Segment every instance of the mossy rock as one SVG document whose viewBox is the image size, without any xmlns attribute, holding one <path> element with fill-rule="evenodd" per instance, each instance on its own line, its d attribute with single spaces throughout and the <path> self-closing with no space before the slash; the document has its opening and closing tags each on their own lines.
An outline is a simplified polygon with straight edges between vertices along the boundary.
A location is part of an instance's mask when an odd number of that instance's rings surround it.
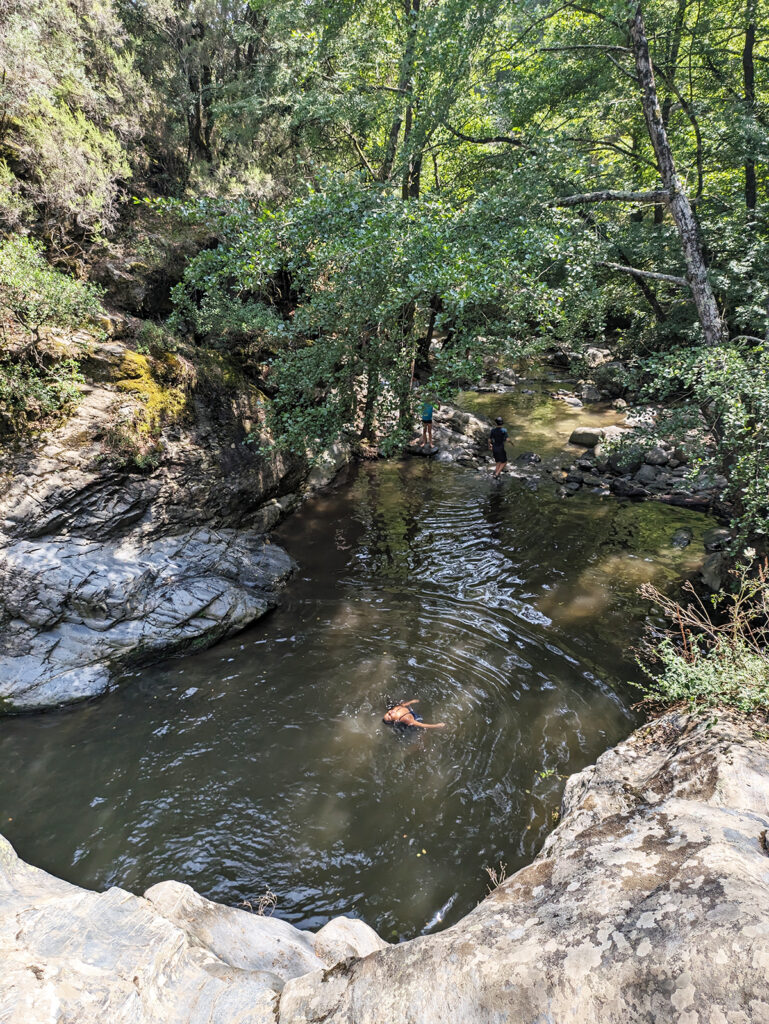
<svg viewBox="0 0 769 1024">
<path fill-rule="evenodd" d="M 130 350 L 125 353 L 120 365 L 120 378 L 114 383 L 117 390 L 135 396 L 145 405 L 144 422 L 138 429 L 146 433 L 157 432 L 163 425 L 180 420 L 187 410 L 187 394 L 185 388 L 160 381 L 155 367 L 149 358 L 141 354 Z M 164 356 L 163 361 L 178 359 L 171 352 Z M 164 366 L 164 371 L 168 370 L 169 366 Z"/>
</svg>

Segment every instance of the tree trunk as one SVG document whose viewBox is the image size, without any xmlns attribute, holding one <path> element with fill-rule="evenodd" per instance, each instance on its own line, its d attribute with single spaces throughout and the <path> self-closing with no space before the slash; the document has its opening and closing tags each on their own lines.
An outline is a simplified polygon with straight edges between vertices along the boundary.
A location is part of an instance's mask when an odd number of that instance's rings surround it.
<svg viewBox="0 0 769 1024">
<path fill-rule="evenodd" d="M 373 440 L 375 414 L 380 382 L 379 371 L 378 348 L 379 338 L 373 346 L 369 335 L 367 331 L 364 340 L 366 363 L 366 374 L 367 380 L 363 416 L 363 421 L 360 436 L 362 440 Z"/>
<path fill-rule="evenodd" d="M 667 57 L 665 75 L 667 81 L 671 86 L 675 78 L 678 56 L 688 0 L 678 0 L 669 51 Z M 666 130 L 667 130 L 672 109 L 672 95 L 668 94 L 663 102 L 662 107 L 662 119 Z M 654 215 L 654 223 L 659 225 L 663 221 L 665 208 L 663 204 L 655 206 Z"/>
<path fill-rule="evenodd" d="M 394 167 L 399 135 L 405 117 L 409 117 L 412 100 L 411 93 L 415 54 L 417 21 L 421 0 L 403 0 L 403 9 L 406 31 L 406 39 L 400 69 L 397 89 L 399 96 L 406 96 L 406 107 L 399 106 L 391 124 L 383 160 L 378 175 L 380 181 L 385 182 L 390 179 Z"/>
<path fill-rule="evenodd" d="M 655 153 L 663 185 L 668 194 L 668 204 L 680 238 L 687 267 L 687 276 L 703 333 L 705 344 L 712 346 L 720 344 L 725 340 L 725 330 L 708 277 L 697 223 L 689 200 L 677 174 L 658 99 L 641 7 L 637 0 L 632 0 L 631 11 L 628 21 L 639 82 L 642 90 L 642 102 L 647 127 Z"/>
<path fill-rule="evenodd" d="M 756 0 L 747 0 L 746 19 L 747 23 L 742 58 L 745 101 L 749 114 L 753 115 L 755 107 L 755 83 L 754 50 L 756 31 Z M 749 155 L 745 160 L 745 204 L 751 219 L 756 207 L 757 195 L 756 173 L 755 162 Z"/>
<path fill-rule="evenodd" d="M 415 363 L 415 373 L 419 375 L 429 373 L 430 368 L 429 355 L 435 329 L 436 318 L 442 309 L 442 301 L 439 295 L 432 295 L 430 302 L 430 314 L 426 333 L 418 339 Z"/>
</svg>

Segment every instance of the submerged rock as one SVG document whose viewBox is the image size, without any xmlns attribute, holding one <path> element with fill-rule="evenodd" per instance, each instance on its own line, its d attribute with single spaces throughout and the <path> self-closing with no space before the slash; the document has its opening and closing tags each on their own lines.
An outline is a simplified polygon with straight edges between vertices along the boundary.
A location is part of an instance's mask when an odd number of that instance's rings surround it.
<svg viewBox="0 0 769 1024">
<path fill-rule="evenodd" d="M 706 551 L 711 552 L 720 551 L 726 548 L 733 539 L 733 533 L 728 529 L 719 527 L 715 527 L 706 531 L 703 537 L 703 541 Z"/>
<path fill-rule="evenodd" d="M 724 581 L 728 568 L 728 562 L 726 557 L 721 551 L 716 551 L 706 557 L 700 569 L 700 576 L 702 581 L 708 589 L 713 593 L 717 593 L 722 589 Z"/>
<path fill-rule="evenodd" d="M 675 548 L 683 549 L 691 543 L 693 536 L 692 530 L 688 528 L 681 528 L 674 533 L 671 539 L 671 545 Z"/>
</svg>

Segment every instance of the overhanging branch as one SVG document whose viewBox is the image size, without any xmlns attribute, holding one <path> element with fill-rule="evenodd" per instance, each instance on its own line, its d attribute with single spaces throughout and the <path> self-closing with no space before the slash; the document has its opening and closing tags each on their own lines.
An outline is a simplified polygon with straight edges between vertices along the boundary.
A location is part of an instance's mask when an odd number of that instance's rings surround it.
<svg viewBox="0 0 769 1024">
<path fill-rule="evenodd" d="M 667 201 L 669 197 L 667 190 L 657 190 L 644 192 L 628 191 L 603 190 L 564 197 L 558 197 L 549 201 L 547 205 L 563 207 L 609 201 L 661 204 Z"/>
<path fill-rule="evenodd" d="M 453 128 L 444 121 L 444 125 L 449 132 L 461 140 L 475 144 L 484 144 L 499 143 L 506 144 L 518 147 L 528 147 L 523 138 L 507 136 L 479 137 L 469 136 Z"/>
<path fill-rule="evenodd" d="M 599 265 L 618 271 L 627 273 L 638 278 L 646 278 L 663 281 L 669 283 L 674 284 L 680 287 L 690 287 L 689 282 L 683 277 L 656 272 L 641 270 L 620 264 L 604 261 Z"/>
</svg>

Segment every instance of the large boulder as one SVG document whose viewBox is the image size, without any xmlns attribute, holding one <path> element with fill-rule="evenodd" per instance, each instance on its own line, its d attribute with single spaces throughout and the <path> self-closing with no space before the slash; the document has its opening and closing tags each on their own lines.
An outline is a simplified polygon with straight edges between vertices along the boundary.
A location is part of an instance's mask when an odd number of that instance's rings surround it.
<svg viewBox="0 0 769 1024">
<path fill-rule="evenodd" d="M 582 426 L 573 430 L 569 438 L 569 443 L 585 447 L 593 447 L 599 443 L 604 435 L 603 429 L 599 427 Z"/>
<path fill-rule="evenodd" d="M 275 605 L 275 591 L 291 573 L 293 562 L 284 550 L 261 537 L 227 529 L 213 531 L 203 527 L 176 536 L 144 541 L 134 537 L 100 544 L 87 538 L 58 537 L 17 541 L 0 548 L 0 622 L 5 622 L 0 639 L 0 703 L 6 711 L 38 709 L 97 695 L 107 689 L 115 672 L 128 665 L 140 664 L 214 642 L 247 626 Z"/>
<path fill-rule="evenodd" d="M 0 836 L 0 957 L 3 967 L 0 989 L 0 1020 L 12 1024 L 188 1024 L 276 1024 L 279 994 L 287 980 L 330 968 L 345 956 L 364 956 L 387 945 L 362 922 L 340 918 L 328 923 L 316 936 L 278 920 L 209 902 L 181 883 L 167 882 L 153 886 L 142 899 L 116 887 L 100 894 L 83 890 L 20 861 L 7 841 Z M 323 933 L 338 936 L 336 947 Z"/>
</svg>

